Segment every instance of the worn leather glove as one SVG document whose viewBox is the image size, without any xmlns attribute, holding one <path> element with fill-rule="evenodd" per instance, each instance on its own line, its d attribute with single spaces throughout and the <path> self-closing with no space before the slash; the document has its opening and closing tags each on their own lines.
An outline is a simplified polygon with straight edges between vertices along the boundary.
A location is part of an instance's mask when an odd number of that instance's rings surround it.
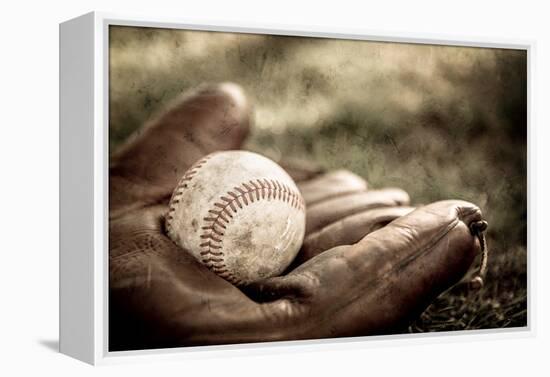
<svg viewBox="0 0 550 377">
<path fill-rule="evenodd" d="M 408 206 L 409 196 L 400 189 L 368 190 L 366 181 L 345 170 L 326 173 L 313 169 L 282 164 L 298 183 L 307 205 L 307 228 L 303 248 L 285 274 L 239 289 L 194 260 L 191 255 L 174 244 L 165 234 L 164 217 L 170 196 L 180 177 L 193 162 L 212 151 L 241 148 L 249 129 L 251 108 L 241 89 L 233 83 L 202 87 L 178 100 L 168 111 L 145 127 L 112 156 L 110 169 L 109 298 L 109 347 L 111 351 L 165 347 L 384 334 L 400 331 L 426 308 L 434 298 L 458 281 L 469 269 L 481 247 L 468 226 L 481 220 L 481 212 L 475 205 L 461 201 L 443 201 L 415 209 Z"/>
</svg>

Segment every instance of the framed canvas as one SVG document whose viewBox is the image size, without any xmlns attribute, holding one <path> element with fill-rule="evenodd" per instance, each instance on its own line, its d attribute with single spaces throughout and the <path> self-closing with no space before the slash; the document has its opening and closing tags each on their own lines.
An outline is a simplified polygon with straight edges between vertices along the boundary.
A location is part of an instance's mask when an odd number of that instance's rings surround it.
<svg viewBox="0 0 550 377">
<path fill-rule="evenodd" d="M 264 353 L 308 349 L 377 346 L 386 342 L 416 342 L 530 335 L 533 329 L 529 240 L 528 154 L 532 42 L 441 38 L 347 30 L 324 30 L 303 26 L 217 24 L 90 13 L 60 24 L 60 351 L 91 364 L 150 359 L 216 356 L 231 352 Z"/>
</svg>

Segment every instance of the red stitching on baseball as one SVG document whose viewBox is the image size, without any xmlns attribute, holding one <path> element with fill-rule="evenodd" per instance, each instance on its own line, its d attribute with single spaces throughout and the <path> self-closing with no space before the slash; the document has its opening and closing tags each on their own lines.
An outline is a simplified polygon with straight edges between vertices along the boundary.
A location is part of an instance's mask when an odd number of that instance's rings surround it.
<svg viewBox="0 0 550 377">
<path fill-rule="evenodd" d="M 203 251 L 199 253 L 201 254 L 199 255 L 204 256 L 208 254 L 216 256 L 220 256 L 223 255 L 223 252 L 216 252 L 211 250 L 209 251 Z"/>
<path fill-rule="evenodd" d="M 229 191 L 224 195 L 220 196 L 219 200 L 213 204 L 212 208 L 208 210 L 208 215 L 202 219 L 207 223 L 201 227 L 202 231 L 199 238 L 209 240 L 199 245 L 203 250 L 199 253 L 207 267 L 214 270 L 217 274 L 234 284 L 239 285 L 244 281 L 236 278 L 227 268 L 226 265 L 222 263 L 224 254 L 222 248 L 224 232 L 220 231 L 216 226 L 222 227 L 225 231 L 226 227 L 223 222 L 228 223 L 235 213 L 240 209 L 260 199 L 275 200 L 279 200 L 289 204 L 291 207 L 303 210 L 305 206 L 302 198 L 300 194 L 294 191 L 290 187 L 272 179 L 258 179 L 255 181 L 251 180 L 238 186 Z M 222 267 L 223 272 L 219 271 Z"/>
<path fill-rule="evenodd" d="M 215 153 L 212 153 L 199 160 L 192 165 L 186 172 L 180 180 L 174 191 L 170 200 L 170 204 L 168 212 L 166 216 L 167 221 L 165 223 L 166 230 L 169 235 L 173 235 L 172 222 L 174 218 L 174 213 L 176 209 L 176 204 L 178 204 L 181 196 L 186 188 L 188 187 L 188 184 L 197 173 Z"/>
</svg>

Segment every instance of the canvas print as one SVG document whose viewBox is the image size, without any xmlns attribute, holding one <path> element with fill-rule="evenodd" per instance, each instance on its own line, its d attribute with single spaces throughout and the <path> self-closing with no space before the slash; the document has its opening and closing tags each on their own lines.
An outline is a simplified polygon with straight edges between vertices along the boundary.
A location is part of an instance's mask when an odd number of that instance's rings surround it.
<svg viewBox="0 0 550 377">
<path fill-rule="evenodd" d="M 109 26 L 109 351 L 117 351 L 416 333 L 526 327 L 527 317 L 527 50 L 487 48 L 123 26 Z"/>
</svg>

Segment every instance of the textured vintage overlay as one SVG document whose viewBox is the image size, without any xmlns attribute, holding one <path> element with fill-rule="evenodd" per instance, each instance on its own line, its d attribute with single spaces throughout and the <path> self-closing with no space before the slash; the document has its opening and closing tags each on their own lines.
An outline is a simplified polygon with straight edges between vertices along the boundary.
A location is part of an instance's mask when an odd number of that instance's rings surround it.
<svg viewBox="0 0 550 377">
<path fill-rule="evenodd" d="M 526 134 L 527 93 L 527 56 L 526 51 L 374 42 L 128 27 L 110 27 L 110 143 L 111 151 L 181 93 L 204 82 L 234 81 L 241 85 L 255 104 L 255 122 L 248 148 L 278 159 L 282 156 L 316 161 L 328 169 L 346 168 L 366 178 L 372 187 L 393 186 L 405 189 L 415 203 L 427 203 L 446 198 L 464 199 L 479 204 L 490 225 L 487 236 L 491 252 L 487 283 L 480 294 L 454 288 L 438 298 L 408 330 L 412 332 L 526 326 L 527 151 Z"/>
</svg>

